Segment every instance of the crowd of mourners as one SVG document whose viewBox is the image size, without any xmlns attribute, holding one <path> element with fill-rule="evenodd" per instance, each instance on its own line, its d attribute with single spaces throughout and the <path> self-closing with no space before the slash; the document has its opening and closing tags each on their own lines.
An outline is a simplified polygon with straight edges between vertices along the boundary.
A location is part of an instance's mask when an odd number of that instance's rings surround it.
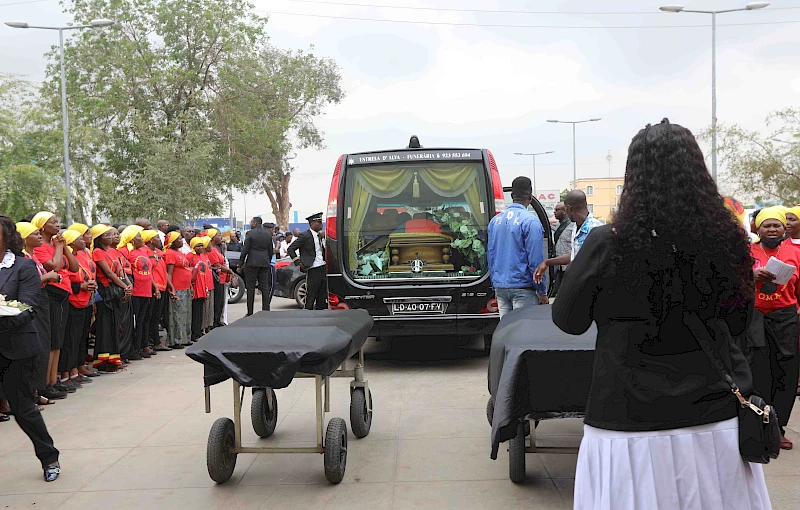
<svg viewBox="0 0 800 510">
<path fill-rule="evenodd" d="M 223 235 L 209 224 L 201 230 L 171 226 L 164 220 L 158 221 L 156 230 L 148 219 L 140 219 L 131 225 L 98 224 L 91 227 L 77 222 L 64 228 L 55 213 L 42 211 L 14 223 L 11 218 L 0 215 L 1 268 L 12 268 L 17 257 L 29 259 L 36 267 L 38 295 L 26 298 L 34 303 L 31 323 L 41 348 L 27 347 L 17 354 L 11 346 L 1 354 L 10 360 L 31 352 L 36 356 L 28 357 L 16 385 L 5 372 L 0 387 L 0 422 L 9 420 L 9 414 L 15 414 L 20 425 L 33 431 L 32 438 L 48 479 L 47 464 L 55 464 L 49 476 L 54 479 L 58 476 L 57 453 L 42 421 L 40 425 L 26 423 L 23 401 L 30 398 L 31 409 L 39 411 L 77 391 L 100 375 L 120 371 L 130 363 L 147 359 L 162 352 L 186 348 L 211 329 L 226 325 L 228 285 L 238 279 L 226 262 Z M 25 294 L 21 276 L 11 294 Z M 7 279 L 0 277 L 0 294 L 10 285 Z M 7 298 L 25 302 L 23 295 L 14 295 Z M 23 323 L 17 317 L 3 318 Z M 14 330 L 2 323 L 0 329 Z"/>
</svg>

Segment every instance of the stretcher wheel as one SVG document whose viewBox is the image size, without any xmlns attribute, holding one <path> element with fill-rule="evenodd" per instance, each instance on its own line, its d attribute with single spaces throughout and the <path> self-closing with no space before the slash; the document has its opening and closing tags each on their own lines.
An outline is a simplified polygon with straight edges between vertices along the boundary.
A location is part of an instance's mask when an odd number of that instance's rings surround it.
<svg viewBox="0 0 800 510">
<path fill-rule="evenodd" d="M 232 450 L 235 446 L 235 430 L 234 423 L 231 419 L 222 417 L 216 420 L 213 425 L 210 431 L 207 446 L 207 467 L 209 475 L 214 481 L 221 484 L 226 482 L 231 478 L 236 464 L 237 456 Z"/>
<path fill-rule="evenodd" d="M 276 429 L 278 413 L 278 406 L 275 391 L 271 388 L 253 388 L 252 394 L 251 411 L 251 419 L 254 430 L 259 437 L 264 438 L 270 437 Z"/>
<path fill-rule="evenodd" d="M 370 391 L 369 404 L 368 408 L 365 393 L 365 388 L 357 387 L 351 392 L 350 415 L 350 421 L 353 434 L 358 438 L 366 437 L 370 433 L 372 418 L 372 399 Z"/>
<path fill-rule="evenodd" d="M 523 423 L 519 423 L 517 427 L 517 432 L 516 436 L 509 440 L 508 444 L 509 462 L 509 477 L 513 483 L 521 483 L 525 481 L 526 475 L 525 448 L 526 450 L 525 439 L 525 428 Z"/>
<path fill-rule="evenodd" d="M 487 402 L 486 411 L 487 419 L 489 423 L 490 427 L 491 426 L 493 421 L 494 407 L 494 400 L 492 396 L 490 396 Z"/>
<path fill-rule="evenodd" d="M 325 440 L 324 463 L 326 479 L 333 484 L 337 484 L 341 482 L 345 474 L 347 455 L 347 429 L 346 422 L 340 418 L 333 418 L 328 423 Z"/>
</svg>

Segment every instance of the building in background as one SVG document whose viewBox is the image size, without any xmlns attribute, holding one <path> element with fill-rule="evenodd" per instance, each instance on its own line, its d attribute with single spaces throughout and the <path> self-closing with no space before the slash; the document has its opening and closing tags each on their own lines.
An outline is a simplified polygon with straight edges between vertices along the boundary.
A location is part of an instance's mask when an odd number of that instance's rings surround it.
<svg viewBox="0 0 800 510">
<path fill-rule="evenodd" d="M 578 178 L 576 187 L 581 190 L 586 194 L 589 211 L 597 218 L 601 218 L 610 222 L 618 206 L 624 183 L 624 177 L 601 177 L 597 178 Z"/>
</svg>

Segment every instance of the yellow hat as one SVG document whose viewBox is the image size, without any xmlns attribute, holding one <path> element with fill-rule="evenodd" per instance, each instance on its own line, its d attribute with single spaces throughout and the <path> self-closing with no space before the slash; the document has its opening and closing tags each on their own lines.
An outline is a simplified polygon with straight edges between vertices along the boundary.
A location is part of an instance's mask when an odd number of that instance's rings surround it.
<svg viewBox="0 0 800 510">
<path fill-rule="evenodd" d="M 83 235 L 79 232 L 74 230 L 69 230 L 62 231 L 62 235 L 65 240 L 67 245 L 72 244 L 77 239 Z"/>
<path fill-rule="evenodd" d="M 786 214 L 791 214 L 795 215 L 799 220 L 800 218 L 800 206 L 796 206 L 789 208 L 786 210 Z"/>
<path fill-rule="evenodd" d="M 39 229 L 31 223 L 27 222 L 17 222 L 16 225 L 16 229 L 23 239 L 24 240 L 34 232 L 35 232 Z"/>
<path fill-rule="evenodd" d="M 756 219 L 756 228 L 759 228 L 763 222 L 769 219 L 774 219 L 780 221 L 784 227 L 786 224 L 786 219 L 784 211 L 782 209 L 784 208 L 774 207 L 764 208 L 757 216 Z"/>
<path fill-rule="evenodd" d="M 90 232 L 93 240 L 102 235 L 107 231 L 111 230 L 111 227 L 103 224 L 98 224 L 91 227 Z"/>
<path fill-rule="evenodd" d="M 31 222 L 37 229 L 41 229 L 47 222 L 51 217 L 55 216 L 52 212 L 42 211 L 36 214 L 33 218 Z"/>
<path fill-rule="evenodd" d="M 196 237 L 190 240 L 190 246 L 193 251 L 199 243 L 200 244 L 205 248 L 206 245 L 204 237 Z"/>
<path fill-rule="evenodd" d="M 217 229 L 211 228 L 206 231 L 206 236 L 210 238 L 211 239 L 216 236 L 219 231 Z"/>
<path fill-rule="evenodd" d="M 182 236 L 179 231 L 173 231 L 166 234 L 165 243 L 165 249 L 170 248 L 175 241 Z"/>
<path fill-rule="evenodd" d="M 206 248 L 207 248 L 211 241 L 211 237 L 207 236 L 203 236 L 199 238 L 202 240 L 205 249 Z"/>
<path fill-rule="evenodd" d="M 128 245 L 128 249 L 132 251 L 132 245 L 129 245 L 133 238 L 138 234 L 144 230 L 141 226 L 135 225 L 128 225 L 120 234 L 120 241 L 117 247 L 119 250 L 124 246 Z"/>
<path fill-rule="evenodd" d="M 89 228 L 87 225 L 80 223 L 75 223 L 68 227 L 68 230 L 72 230 L 77 232 L 81 235 L 84 235 Z"/>
<path fill-rule="evenodd" d="M 154 230 L 143 230 L 141 233 L 141 237 L 145 243 L 149 242 L 150 240 L 158 235 L 158 231 Z"/>
</svg>

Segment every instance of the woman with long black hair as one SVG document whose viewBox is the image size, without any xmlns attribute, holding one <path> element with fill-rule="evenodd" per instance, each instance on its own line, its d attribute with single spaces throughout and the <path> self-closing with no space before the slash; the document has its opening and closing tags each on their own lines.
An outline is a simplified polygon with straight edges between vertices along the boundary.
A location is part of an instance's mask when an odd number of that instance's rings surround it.
<svg viewBox="0 0 800 510">
<path fill-rule="evenodd" d="M 48 432 L 42 415 L 34 403 L 34 380 L 36 376 L 37 356 L 42 346 L 39 340 L 34 322 L 40 291 L 41 279 L 35 262 L 24 257 L 22 240 L 12 219 L 0 214 L 0 292 L 7 301 L 16 301 L 31 308 L 16 315 L 0 317 L 0 389 L 7 399 L 17 423 L 33 443 L 36 455 L 43 469 L 45 482 L 55 481 L 60 474 L 59 455 Z"/>
<path fill-rule="evenodd" d="M 727 210 L 705 165 L 703 155 L 691 131 L 665 121 L 641 130 L 633 139 L 629 149 L 624 186 L 614 223 L 593 229 L 567 271 L 553 309 L 553 321 L 564 331 L 575 335 L 585 332 L 593 321 L 597 323 L 598 334 L 590 393 L 586 409 L 584 431 L 576 472 L 574 503 L 576 509 L 674 508 L 765 509 L 771 505 L 761 465 L 745 462 L 739 453 L 738 402 L 710 359 L 719 358 L 745 395 L 752 394 L 752 376 L 745 357 L 733 336 L 744 334 L 753 311 L 754 283 L 750 251 L 746 234 Z"/>
</svg>

